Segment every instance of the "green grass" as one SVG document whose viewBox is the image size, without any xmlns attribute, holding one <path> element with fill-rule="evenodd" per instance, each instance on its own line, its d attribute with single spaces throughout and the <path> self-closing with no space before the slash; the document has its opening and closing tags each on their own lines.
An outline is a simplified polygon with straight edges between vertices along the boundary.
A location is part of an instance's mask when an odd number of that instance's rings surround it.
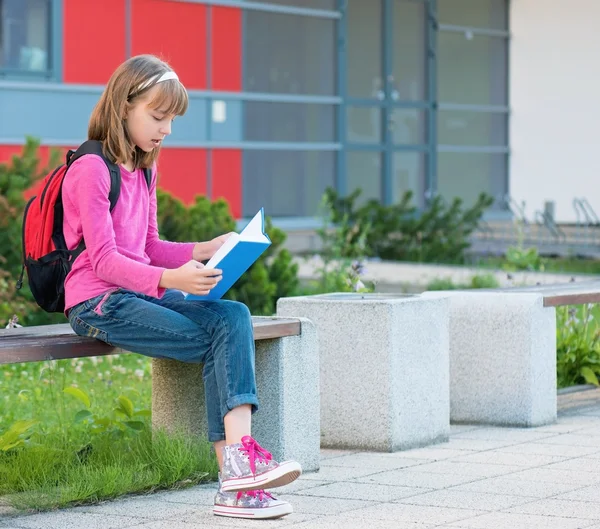
<svg viewBox="0 0 600 529">
<path fill-rule="evenodd" d="M 123 354 L 115 356 L 3 366 L 0 371 L 0 502 L 25 510 L 43 510 L 104 500 L 127 494 L 182 487 L 216 479 L 217 464 L 208 442 L 183 435 L 152 431 L 150 424 L 151 384 L 149 359 L 139 355 Z"/>
</svg>

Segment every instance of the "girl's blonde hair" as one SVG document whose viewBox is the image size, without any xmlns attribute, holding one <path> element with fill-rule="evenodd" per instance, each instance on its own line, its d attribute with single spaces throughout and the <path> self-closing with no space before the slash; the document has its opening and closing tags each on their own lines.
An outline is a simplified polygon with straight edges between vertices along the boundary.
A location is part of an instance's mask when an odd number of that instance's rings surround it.
<svg viewBox="0 0 600 529">
<path fill-rule="evenodd" d="M 100 99 L 92 112 L 88 128 L 88 139 L 102 141 L 105 155 L 118 165 L 133 160 L 134 168 L 151 168 L 159 153 L 159 147 L 147 153 L 135 145 L 130 139 L 125 126 L 125 117 L 134 104 L 154 86 L 159 86 L 155 95 L 148 105 L 151 109 L 159 109 L 167 114 L 182 116 L 188 109 L 188 94 L 182 84 L 176 79 L 167 80 L 157 84 L 156 81 L 166 72 L 172 71 L 169 65 L 153 55 L 141 55 L 130 58 L 120 65 L 111 77 Z"/>
</svg>

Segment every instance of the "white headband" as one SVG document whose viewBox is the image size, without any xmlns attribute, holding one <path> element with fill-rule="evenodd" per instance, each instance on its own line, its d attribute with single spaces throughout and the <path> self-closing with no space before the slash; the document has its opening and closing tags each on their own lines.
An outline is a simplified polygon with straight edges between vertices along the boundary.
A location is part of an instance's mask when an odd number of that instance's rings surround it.
<svg viewBox="0 0 600 529">
<path fill-rule="evenodd" d="M 155 77 L 150 79 L 138 86 L 135 92 L 140 92 L 148 87 L 153 84 L 157 84 L 164 81 L 171 80 L 179 80 L 177 74 L 173 71 L 167 71 L 161 75 L 159 79 L 154 82 Z"/>
</svg>

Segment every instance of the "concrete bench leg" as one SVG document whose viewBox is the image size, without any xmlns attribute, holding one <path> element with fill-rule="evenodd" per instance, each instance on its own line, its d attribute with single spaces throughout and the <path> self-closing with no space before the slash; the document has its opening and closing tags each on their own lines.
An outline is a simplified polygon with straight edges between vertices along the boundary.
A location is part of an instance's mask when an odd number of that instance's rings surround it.
<svg viewBox="0 0 600 529">
<path fill-rule="evenodd" d="M 293 459 L 301 463 L 304 471 L 315 471 L 319 469 L 320 446 L 319 429 L 319 357 L 315 326 L 310 321 L 301 319 L 301 335 L 256 341 L 256 375 L 260 409 L 253 417 L 252 433 L 259 443 L 272 453 L 275 460 Z M 153 359 L 152 364 L 153 371 L 152 418 L 153 426 L 172 431 L 179 429 L 206 438 L 207 429 L 202 364 L 187 364 L 171 360 Z"/>
<path fill-rule="evenodd" d="M 557 411 L 556 348 L 556 316 L 554 308 L 544 307 L 542 295 L 525 293 L 471 292 L 440 293 L 428 292 L 425 297 L 450 296 L 450 414 L 452 422 L 480 423 L 511 426 L 532 427 L 551 423 L 556 420 Z"/>
<path fill-rule="evenodd" d="M 441 299 L 421 299 L 417 296 L 389 296 L 350 294 L 332 294 L 279 299 L 277 309 L 278 316 L 306 317 L 315 323 L 318 329 L 321 372 L 321 446 L 383 451 L 393 451 L 422 446 L 447 440 L 449 432 L 448 301 Z"/>
</svg>

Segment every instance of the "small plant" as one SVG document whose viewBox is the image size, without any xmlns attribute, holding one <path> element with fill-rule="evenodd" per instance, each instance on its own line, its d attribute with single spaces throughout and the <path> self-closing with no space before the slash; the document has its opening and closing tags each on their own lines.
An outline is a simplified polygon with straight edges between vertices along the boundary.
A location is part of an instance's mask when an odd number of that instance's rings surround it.
<svg viewBox="0 0 600 529">
<path fill-rule="evenodd" d="M 19 420 L 10 426 L 4 434 L 0 436 L 0 451 L 5 452 L 19 448 L 26 444 L 33 433 L 33 427 L 38 424 L 38 420 Z"/>
<path fill-rule="evenodd" d="M 321 293 L 340 292 L 370 292 L 374 288 L 366 286 L 363 280 L 366 269 L 364 263 L 368 251 L 366 243 L 370 225 L 349 224 L 349 218 L 346 213 L 334 224 L 326 195 L 322 201 L 321 206 L 323 225 L 316 230 L 321 242 L 322 249 L 321 254 L 312 257 L 317 279 L 310 282 L 309 287 L 300 293 L 307 295 Z"/>
<path fill-rule="evenodd" d="M 594 313 L 594 306 L 590 304 L 580 307 L 557 307 L 557 375 L 559 388 L 585 383 L 599 386 L 600 366 L 600 329 Z"/>
<path fill-rule="evenodd" d="M 503 267 L 506 271 L 536 271 L 543 272 L 545 269 L 545 262 L 539 254 L 538 249 L 534 247 L 524 248 L 524 235 L 522 225 L 520 222 L 518 228 L 517 246 L 510 246 L 507 250 Z"/>
<path fill-rule="evenodd" d="M 151 413 L 149 409 L 136 410 L 131 399 L 124 395 L 119 395 L 115 400 L 115 405 L 110 414 L 105 414 L 92 411 L 90 397 L 86 392 L 76 386 L 71 386 L 64 389 L 63 392 L 75 398 L 86 407 L 81 409 L 74 415 L 73 420 L 74 425 L 84 424 L 88 426 L 91 434 L 107 434 L 113 438 L 119 438 L 124 437 L 127 433 L 143 431 L 147 426 L 143 419 L 150 417 Z"/>
</svg>

